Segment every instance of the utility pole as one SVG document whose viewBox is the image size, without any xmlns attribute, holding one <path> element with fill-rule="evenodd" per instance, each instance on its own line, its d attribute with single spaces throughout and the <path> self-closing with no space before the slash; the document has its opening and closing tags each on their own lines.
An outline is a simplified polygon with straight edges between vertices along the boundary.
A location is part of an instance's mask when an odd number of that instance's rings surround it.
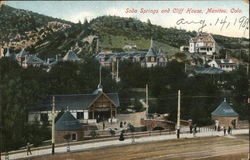
<svg viewBox="0 0 250 160">
<path fill-rule="evenodd" d="M 117 57 L 116 63 L 117 61 L 116 72 L 116 82 L 118 83 L 120 81 L 119 74 L 119 59 Z"/>
<path fill-rule="evenodd" d="M 180 136 L 180 90 L 178 90 L 178 105 L 177 118 L 177 137 L 179 140 Z"/>
<path fill-rule="evenodd" d="M 112 61 L 112 72 L 111 70 L 112 79 L 115 79 L 115 63 L 116 62 Z"/>
<path fill-rule="evenodd" d="M 148 101 L 148 84 L 146 84 L 146 119 L 148 115 L 148 110 L 149 106 Z"/>
<path fill-rule="evenodd" d="M 247 67 L 246 72 L 248 78 L 249 72 L 249 63 L 247 63 Z"/>
<path fill-rule="evenodd" d="M 3 134 L 2 128 L 3 124 L 2 126 L 2 120 L 1 122 L 2 118 L 2 110 L 1 112 L 2 106 L 0 106 L 0 142 L 1 140 L 0 145 L 0 160 L 1 160 L 2 153 L 3 147 L 4 141 L 3 143 L 3 139 L 2 132 Z M 0 49 L 1 50 L 1 47 Z M 1 52 L 2 51 L 0 51 L 0 52 Z"/>
<path fill-rule="evenodd" d="M 98 55 L 99 49 L 99 37 L 97 37 L 96 46 L 96 55 Z"/>
<path fill-rule="evenodd" d="M 187 68 L 186 63 L 185 61 L 184 66 L 184 72 L 186 73 Z"/>
<path fill-rule="evenodd" d="M 52 109 L 52 154 L 54 154 L 55 150 L 55 96 L 53 96 Z"/>
</svg>

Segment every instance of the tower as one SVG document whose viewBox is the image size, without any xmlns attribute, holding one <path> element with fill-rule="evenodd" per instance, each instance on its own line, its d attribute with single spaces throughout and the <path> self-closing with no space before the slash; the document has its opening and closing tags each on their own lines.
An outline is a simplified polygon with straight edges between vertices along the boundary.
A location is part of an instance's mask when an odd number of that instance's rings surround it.
<svg viewBox="0 0 250 160">
<path fill-rule="evenodd" d="M 153 67 L 157 65 L 157 55 L 155 51 L 154 52 L 153 44 L 153 40 L 151 37 L 151 44 L 149 49 L 146 55 L 146 67 L 148 68 Z"/>
<path fill-rule="evenodd" d="M 101 83 L 102 78 L 101 75 L 102 77 L 101 70 L 102 72 L 102 67 L 100 64 L 99 73 L 99 83 L 97 87 L 98 92 L 103 92 L 103 87 Z"/>
</svg>

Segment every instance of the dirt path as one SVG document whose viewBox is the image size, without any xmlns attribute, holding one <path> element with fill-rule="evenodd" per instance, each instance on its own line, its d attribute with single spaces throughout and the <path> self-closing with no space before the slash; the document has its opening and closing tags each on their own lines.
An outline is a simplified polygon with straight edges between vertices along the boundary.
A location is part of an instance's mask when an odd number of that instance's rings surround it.
<svg viewBox="0 0 250 160">
<path fill-rule="evenodd" d="M 241 155 L 241 157 L 246 158 L 249 150 L 249 142 L 245 139 L 234 137 L 236 138 L 222 137 L 204 137 L 202 138 L 198 138 L 175 140 L 166 140 L 159 142 L 155 142 L 140 144 L 136 144 L 124 146 L 116 147 L 105 148 L 87 151 L 64 154 L 60 154 L 58 155 L 39 158 L 35 160 L 44 160 L 42 159 L 51 160 L 60 160 L 64 159 L 71 160 L 82 160 L 80 159 L 89 160 L 137 160 L 164 160 L 168 159 L 175 160 L 185 160 L 208 159 L 212 159 L 218 157 L 222 158 L 220 157 L 226 157 L 229 155 L 233 155 L 230 157 Z M 231 160 L 232 158 L 228 158 Z"/>
<path fill-rule="evenodd" d="M 194 160 L 211 158 L 221 156 L 238 154 L 245 153 L 247 153 L 249 149 L 249 146 L 247 145 L 234 145 L 236 146 L 222 147 L 218 147 L 213 150 L 208 150 L 192 152 L 188 152 L 176 154 L 171 154 L 163 155 L 156 157 L 152 157 L 144 159 L 146 160 L 158 160 L 173 159 L 177 159 Z"/>
</svg>

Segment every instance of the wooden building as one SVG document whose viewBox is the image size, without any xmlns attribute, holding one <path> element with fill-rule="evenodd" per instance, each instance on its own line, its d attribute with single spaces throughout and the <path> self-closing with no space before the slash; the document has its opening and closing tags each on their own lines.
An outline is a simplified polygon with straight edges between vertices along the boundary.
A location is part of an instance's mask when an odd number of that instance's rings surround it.
<svg viewBox="0 0 250 160">
<path fill-rule="evenodd" d="M 80 94 L 58 95 L 51 95 L 44 99 L 41 103 L 36 106 L 29 112 L 28 121 L 30 122 L 35 121 L 36 118 L 39 121 L 47 120 L 52 121 L 52 116 L 51 112 L 52 108 L 52 97 L 55 97 L 55 104 L 56 114 L 63 110 L 68 110 L 80 123 L 84 124 L 97 123 L 105 121 L 111 123 L 117 121 L 116 117 L 118 107 L 120 106 L 119 97 L 117 93 L 104 93 L 101 84 L 99 84 L 97 89 L 93 93 L 89 94 Z"/>
</svg>

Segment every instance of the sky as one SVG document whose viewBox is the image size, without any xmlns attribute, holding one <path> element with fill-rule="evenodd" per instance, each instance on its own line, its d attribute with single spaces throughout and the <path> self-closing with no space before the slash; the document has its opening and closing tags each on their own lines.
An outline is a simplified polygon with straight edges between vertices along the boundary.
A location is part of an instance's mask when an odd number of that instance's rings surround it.
<svg viewBox="0 0 250 160">
<path fill-rule="evenodd" d="M 215 0 L 213 1 L 8 1 L 6 4 L 12 7 L 28 10 L 57 18 L 59 18 L 74 22 L 82 21 L 83 22 L 85 18 L 90 20 L 99 16 L 108 15 L 112 15 L 124 17 L 133 17 L 145 22 L 149 19 L 151 23 L 165 27 L 174 27 L 188 30 L 189 31 L 200 31 L 234 37 L 244 37 L 249 38 L 249 3 L 243 2 L 242 0 L 224 1 Z M 206 14 L 207 10 L 211 8 L 211 9 L 215 10 L 221 9 L 227 13 L 210 13 Z M 189 13 L 190 8 L 192 10 L 201 10 L 203 13 Z M 137 11 L 136 13 L 126 13 L 126 9 Z M 144 11 L 149 10 L 147 13 L 139 13 L 143 9 Z M 204 24 L 206 25 L 201 31 L 201 28 Z M 234 10 L 235 14 L 230 12 Z M 180 25 L 176 25 L 178 21 Z M 153 13 L 157 11 L 159 13 Z M 181 11 L 179 12 L 174 12 L 175 11 Z"/>
</svg>

